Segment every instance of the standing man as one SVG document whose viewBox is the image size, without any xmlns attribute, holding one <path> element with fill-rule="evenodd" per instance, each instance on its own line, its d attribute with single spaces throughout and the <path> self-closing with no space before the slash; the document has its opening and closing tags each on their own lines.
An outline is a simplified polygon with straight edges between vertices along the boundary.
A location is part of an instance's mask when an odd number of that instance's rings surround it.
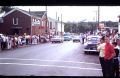
<svg viewBox="0 0 120 78">
<path fill-rule="evenodd" d="M 3 38 L 2 45 L 2 50 L 5 50 L 7 46 L 6 42 L 7 43 L 5 34 L 2 38 Z"/>
<path fill-rule="evenodd" d="M 114 77 L 119 77 L 119 62 L 118 58 L 119 54 L 119 50 L 117 46 L 117 42 L 113 42 L 112 44 L 113 44 L 116 55 L 113 59 L 113 71 Z"/>
<path fill-rule="evenodd" d="M 82 44 L 84 44 L 85 35 L 83 34 L 81 35 L 82 39 Z"/>
<path fill-rule="evenodd" d="M 0 34 L 0 51 L 1 49 L 1 48 L 3 40 L 2 36 Z"/>
</svg>

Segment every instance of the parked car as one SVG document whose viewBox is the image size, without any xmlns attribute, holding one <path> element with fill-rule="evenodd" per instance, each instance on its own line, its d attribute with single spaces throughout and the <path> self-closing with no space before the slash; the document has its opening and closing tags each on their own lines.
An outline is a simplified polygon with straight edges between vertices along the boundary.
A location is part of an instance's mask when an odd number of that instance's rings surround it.
<svg viewBox="0 0 120 78">
<path fill-rule="evenodd" d="M 49 42 L 49 38 L 48 38 L 44 36 L 40 36 L 40 42 L 43 43 Z"/>
<path fill-rule="evenodd" d="M 62 43 L 64 40 L 64 38 L 60 36 L 54 36 L 55 37 L 51 38 L 51 42 L 53 43 L 56 42 Z"/>
<path fill-rule="evenodd" d="M 96 35 L 97 36 L 90 35 L 92 36 L 88 36 L 87 39 L 86 43 L 84 45 L 84 52 L 86 53 L 93 52 L 97 52 L 97 46 L 99 42 L 101 37 Z"/>
<path fill-rule="evenodd" d="M 72 38 L 73 42 L 80 42 L 80 36 L 73 36 L 73 40 Z"/>
<path fill-rule="evenodd" d="M 64 41 L 70 41 L 72 39 L 71 36 L 64 36 Z"/>
<path fill-rule="evenodd" d="M 64 41 L 68 41 L 72 40 L 72 37 L 70 33 L 65 33 L 64 36 Z"/>
</svg>

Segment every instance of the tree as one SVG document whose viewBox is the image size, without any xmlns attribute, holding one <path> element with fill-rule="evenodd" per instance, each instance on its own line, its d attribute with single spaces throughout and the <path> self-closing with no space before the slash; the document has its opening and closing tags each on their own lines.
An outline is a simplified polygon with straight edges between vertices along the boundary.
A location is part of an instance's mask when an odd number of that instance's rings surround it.
<svg viewBox="0 0 120 78">
<path fill-rule="evenodd" d="M 65 31 L 66 32 L 70 32 L 70 26 L 67 22 L 65 25 L 65 29 L 64 27 Z"/>
<path fill-rule="evenodd" d="M 65 32 L 66 32 L 79 33 L 77 34 L 81 33 L 85 33 L 89 31 L 91 31 L 92 34 L 97 28 L 97 23 L 95 22 L 76 22 L 78 23 L 74 22 L 69 22 L 65 24 Z"/>
<path fill-rule="evenodd" d="M 13 9 L 13 6 L 0 6 L 0 13 L 1 13 L 5 12 L 6 13 Z"/>
</svg>

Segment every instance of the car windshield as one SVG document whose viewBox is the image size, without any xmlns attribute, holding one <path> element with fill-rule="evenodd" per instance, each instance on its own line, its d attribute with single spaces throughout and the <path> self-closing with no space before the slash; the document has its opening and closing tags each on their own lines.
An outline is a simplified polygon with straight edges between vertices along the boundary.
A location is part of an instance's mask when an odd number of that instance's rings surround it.
<svg viewBox="0 0 120 78">
<path fill-rule="evenodd" d="M 79 38 L 79 36 L 75 36 L 72 38 Z"/>
<path fill-rule="evenodd" d="M 99 38 L 97 37 L 92 37 L 87 39 L 89 40 L 87 41 L 99 41 Z"/>
<path fill-rule="evenodd" d="M 54 38 L 60 38 L 60 36 L 54 36 Z"/>
<path fill-rule="evenodd" d="M 70 36 L 70 34 L 64 34 L 64 36 Z"/>
</svg>

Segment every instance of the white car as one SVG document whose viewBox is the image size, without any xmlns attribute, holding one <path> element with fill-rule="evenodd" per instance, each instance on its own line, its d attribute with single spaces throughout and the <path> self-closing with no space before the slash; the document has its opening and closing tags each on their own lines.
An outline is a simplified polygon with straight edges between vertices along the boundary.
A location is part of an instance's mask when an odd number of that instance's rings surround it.
<svg viewBox="0 0 120 78">
<path fill-rule="evenodd" d="M 62 43 L 64 40 L 64 38 L 60 36 L 54 36 L 55 37 L 51 38 L 51 42 L 53 43 L 56 42 Z"/>
<path fill-rule="evenodd" d="M 80 36 L 73 36 L 73 42 L 77 42 L 75 41 L 80 42 Z"/>
</svg>

